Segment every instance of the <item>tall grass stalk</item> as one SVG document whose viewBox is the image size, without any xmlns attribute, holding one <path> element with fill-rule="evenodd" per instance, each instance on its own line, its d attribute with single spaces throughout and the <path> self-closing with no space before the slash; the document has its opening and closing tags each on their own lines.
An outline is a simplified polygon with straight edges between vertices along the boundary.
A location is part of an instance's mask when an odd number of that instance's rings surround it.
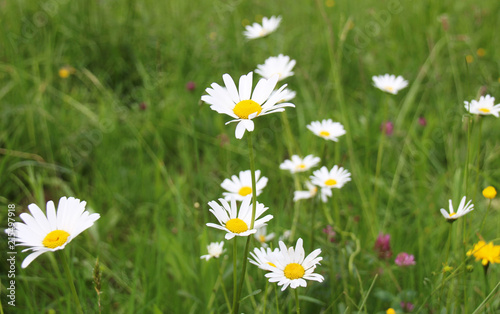
<svg viewBox="0 0 500 314">
<path fill-rule="evenodd" d="M 84 313 L 75 287 L 73 277 L 70 270 L 69 265 L 68 259 L 64 251 L 65 250 L 59 250 L 58 253 L 64 268 L 65 275 L 69 285 L 74 304 L 77 313 L 82 314 Z"/>
</svg>

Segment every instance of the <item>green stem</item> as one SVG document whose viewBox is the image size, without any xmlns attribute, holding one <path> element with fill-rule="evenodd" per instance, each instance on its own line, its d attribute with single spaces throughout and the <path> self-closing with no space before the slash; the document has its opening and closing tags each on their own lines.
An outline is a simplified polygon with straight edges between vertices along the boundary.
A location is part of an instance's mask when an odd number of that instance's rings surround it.
<svg viewBox="0 0 500 314">
<path fill-rule="evenodd" d="M 237 302 L 237 289 L 238 287 L 237 280 L 237 238 L 235 235 L 233 243 L 233 308 L 234 310 Z"/>
<path fill-rule="evenodd" d="M 313 205 L 311 211 L 312 211 L 311 216 L 311 229 L 310 231 L 311 233 L 310 238 L 311 236 L 310 242 L 311 240 L 311 248 L 314 247 L 314 239 L 315 223 L 316 209 L 318 201 L 318 200 L 320 196 L 318 193 L 315 198 L 314 196 Z M 319 193 L 321 193 L 320 190 Z"/>
<path fill-rule="evenodd" d="M 255 220 L 256 210 L 256 204 L 257 198 L 256 191 L 257 193 L 256 187 L 255 166 L 252 138 L 252 132 L 249 132 L 248 137 L 247 135 L 248 141 L 248 146 L 250 162 L 250 166 L 252 182 L 252 217 L 250 227 L 250 229 L 253 229 Z"/>
<path fill-rule="evenodd" d="M 376 213 L 377 206 L 378 190 L 379 185 L 378 180 L 380 174 L 383 151 L 383 147 L 385 142 L 386 134 L 386 122 L 388 114 L 388 101 L 386 101 L 384 105 L 383 114 L 382 126 L 381 135 L 378 148 L 377 155 L 375 175 L 373 198 L 372 204 L 374 213 Z"/>
<path fill-rule="evenodd" d="M 451 244 L 452 234 L 453 222 L 450 223 L 450 225 L 448 238 L 447 245 L 446 253 L 446 257 L 445 262 L 447 266 L 448 264 L 449 259 L 449 255 Z"/>
<path fill-rule="evenodd" d="M 465 191 L 465 195 L 467 195 L 468 189 L 468 175 L 470 156 L 470 144 L 471 126 L 472 122 L 471 117 L 469 114 L 467 117 L 468 120 L 467 125 L 467 150 L 466 161 L 464 169 L 464 177 Z"/>
<path fill-rule="evenodd" d="M 483 218 L 479 232 L 480 235 L 483 229 L 484 225 L 487 215 L 489 212 L 491 207 L 491 203 L 492 199 L 490 199 L 489 202 L 487 210 Z"/>
<path fill-rule="evenodd" d="M 228 311 L 229 313 L 231 310 L 231 306 L 224 283 L 223 276 L 223 269 L 225 269 L 225 261 L 221 264 L 218 258 L 216 258 L 217 262 L 217 267 L 219 270 L 219 274 L 209 299 L 209 301 L 207 305 L 207 311 L 210 311 L 215 300 L 216 295 L 219 288 L 219 286 L 221 286 L 224 297 Z"/>
<path fill-rule="evenodd" d="M 254 228 L 255 219 L 256 213 L 256 203 L 257 201 L 256 188 L 255 165 L 252 138 L 252 132 L 249 132 L 247 137 L 248 141 L 248 150 L 250 162 L 250 166 L 252 182 L 252 214 L 250 226 L 250 230 Z M 233 302 L 233 309 L 232 313 L 234 314 L 238 313 L 239 309 L 241 295 L 246 274 L 246 269 L 248 260 L 248 256 L 250 245 L 250 241 L 251 237 L 249 235 L 247 238 L 242 264 L 242 270 L 241 275 L 240 282 L 236 291 L 236 298 Z"/>
<path fill-rule="evenodd" d="M 292 224 L 290 236 L 290 241 L 294 242 L 294 239 L 296 228 L 298 224 L 300 205 L 298 201 L 297 201 L 295 202 L 294 203 L 294 211 L 292 220 Z M 294 179 L 295 190 L 298 191 L 301 189 L 300 182 L 298 177 L 296 173 L 293 177 L 295 178 Z"/>
<path fill-rule="evenodd" d="M 278 292 L 277 291 L 276 285 L 273 285 L 275 294 L 276 311 L 277 314 L 279 314 L 280 313 L 279 306 Z"/>
<path fill-rule="evenodd" d="M 489 283 L 487 273 L 487 271 L 489 264 L 485 265 L 487 266 L 483 266 L 484 268 L 484 284 L 485 298 L 488 294 L 489 288 Z"/>
<path fill-rule="evenodd" d="M 264 293 L 263 300 L 262 310 L 262 314 L 265 314 L 266 312 L 266 306 L 267 300 L 268 288 L 269 282 L 267 279 L 266 282 Z"/>
<path fill-rule="evenodd" d="M 479 183 L 480 173 L 480 167 L 481 153 L 481 149 L 482 129 L 483 121 L 482 117 L 479 117 L 479 127 L 478 136 L 477 151 L 476 172 L 476 179 L 474 191 L 473 196 L 473 205 L 475 202 L 475 200 Z"/>
<path fill-rule="evenodd" d="M 298 290 L 298 286 L 295 290 L 294 288 L 295 292 L 296 306 L 296 313 L 299 314 L 300 314 L 300 306 L 299 299 Z"/>
<path fill-rule="evenodd" d="M 68 281 L 74 302 L 77 308 L 77 312 L 80 314 L 84 313 L 78 296 L 76 290 L 69 266 L 68 260 L 65 253 L 62 250 L 58 252 L 61 257 L 63 266 L 66 277 Z"/>
<path fill-rule="evenodd" d="M 465 185 L 465 196 L 468 192 L 468 177 L 470 157 L 471 145 L 471 138 L 472 120 L 470 114 L 468 118 L 467 142 L 467 153 L 466 160 L 464 177 Z M 462 233 L 463 231 L 462 257 L 464 261 L 466 258 L 466 249 L 468 240 L 467 223 L 467 217 L 464 217 L 463 222 L 463 228 Z M 466 272 L 463 272 L 462 278 L 463 284 L 463 298 L 464 308 L 467 308 L 467 285 L 465 284 L 466 280 Z"/>
</svg>

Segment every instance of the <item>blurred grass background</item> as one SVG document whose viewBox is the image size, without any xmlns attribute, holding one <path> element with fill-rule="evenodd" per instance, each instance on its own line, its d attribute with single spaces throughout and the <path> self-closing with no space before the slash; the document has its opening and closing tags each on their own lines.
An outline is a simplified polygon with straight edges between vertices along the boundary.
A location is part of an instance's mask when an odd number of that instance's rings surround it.
<svg viewBox="0 0 500 314">
<path fill-rule="evenodd" d="M 297 1 L 111 1 L 0 1 L 0 17 L 3 30 L 0 34 L 0 204 L 16 203 L 19 215 L 32 201 L 43 207 L 46 201 L 66 195 L 86 200 L 90 209 L 102 215 L 96 226 L 69 245 L 79 294 L 89 314 L 98 310 L 91 274 L 98 255 L 103 273 L 102 313 L 208 313 L 207 307 L 218 273 L 217 263 L 199 260 L 209 242 L 223 240 L 223 234 L 204 225 L 213 220 L 206 203 L 221 196 L 221 180 L 249 167 L 246 141 L 234 139 L 234 125 L 224 126 L 229 117 L 219 115 L 200 102 L 205 88 L 229 72 L 234 78 L 253 70 L 268 57 L 283 53 L 297 60 L 294 76 L 286 81 L 296 93 L 295 106 L 284 114 L 291 123 L 293 138 L 286 138 L 280 115 L 271 115 L 255 121 L 256 165 L 270 180 L 260 199 L 275 217 L 267 229 L 280 234 L 291 227 L 293 187 L 289 175 L 277 167 L 290 153 L 321 155 L 324 143 L 304 127 L 311 121 L 329 118 L 347 125 L 352 151 L 346 137 L 328 144 L 323 165 L 341 164 L 353 173 L 353 181 L 334 194 L 342 219 L 340 227 L 354 234 L 362 251 L 353 259 L 358 276 L 348 274 L 347 265 L 356 243 L 350 237 L 332 245 L 321 231 L 327 222 L 316 220 L 317 236 L 325 260 L 318 270 L 327 278 L 323 284 L 311 283 L 304 293 L 303 312 L 316 313 L 330 306 L 329 312 L 355 311 L 366 295 L 366 306 L 358 311 L 372 313 L 384 310 L 402 300 L 428 304 L 425 310 L 439 312 L 448 304 L 454 312 L 472 312 L 484 299 L 481 267 L 474 262 L 475 271 L 456 280 L 456 289 L 443 299 L 426 298 L 439 283 L 448 228 L 439 211 L 451 198 L 456 204 L 464 194 L 463 174 L 467 150 L 467 127 L 463 102 L 487 93 L 500 98 L 500 44 L 493 33 L 499 26 L 499 1 Z M 66 312 L 67 308 L 66 282 L 61 278 L 61 267 L 51 254 L 45 254 L 26 269 L 17 268 L 17 311 L 24 313 Z M 479 192 L 488 185 L 499 187 L 499 130 L 496 118 L 484 118 L 482 142 L 478 151 L 477 130 L 473 128 L 468 199 L 473 198 L 477 209 L 466 218 L 470 223 L 470 245 L 478 240 L 476 233 L 488 205 Z M 394 252 L 406 251 L 415 255 L 418 265 L 406 270 L 394 269 L 401 292 L 386 273 L 379 276 L 370 294 L 366 294 L 380 265 L 372 248 L 378 232 L 390 233 Z M 267 38 L 247 42 L 242 35 L 245 25 L 272 15 L 284 17 L 279 29 Z M 374 173 L 382 116 L 382 103 L 389 100 L 389 117 L 395 124 L 394 134 L 386 139 L 381 175 L 376 182 Z M 411 86 L 390 98 L 372 86 L 371 76 L 387 73 L 405 76 Z M 488 241 L 499 237 L 498 203 L 494 202 L 482 235 Z M 309 203 L 303 202 L 297 236 L 308 240 L 310 234 Z M 249 266 L 249 292 L 266 286 L 262 272 Z M 261 311 L 263 292 L 243 301 L 242 310 L 247 313 Z M 459 266 L 464 248 L 458 239 L 453 242 L 453 266 Z M 293 309 L 292 299 L 287 292 L 279 294 L 282 311 Z M 213 311 L 227 312 L 219 289 Z M 226 286 L 230 287 L 231 265 L 223 260 Z M 475 164 L 478 153 L 482 161 L 477 188 Z M 71 75 L 63 80 L 58 73 L 62 67 L 71 67 Z M 374 185 L 380 190 L 376 205 L 370 202 Z M 499 269 L 490 266 L 490 277 L 498 283 Z M 268 311 L 274 311 L 273 293 L 268 293 Z M 193 91 L 185 87 L 190 80 L 197 86 Z M 468 302 L 459 299 L 464 286 Z M 425 117 L 427 125 L 418 125 L 418 117 Z M 376 217 L 365 215 L 376 208 Z"/>
</svg>

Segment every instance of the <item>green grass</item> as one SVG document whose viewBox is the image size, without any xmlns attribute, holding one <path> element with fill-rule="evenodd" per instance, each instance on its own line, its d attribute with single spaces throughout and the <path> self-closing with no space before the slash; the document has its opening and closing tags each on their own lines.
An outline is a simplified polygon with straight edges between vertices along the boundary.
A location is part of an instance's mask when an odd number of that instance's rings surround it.
<svg viewBox="0 0 500 314">
<path fill-rule="evenodd" d="M 208 243 L 223 240 L 223 233 L 204 225 L 215 221 L 206 204 L 222 196 L 221 181 L 250 167 L 246 139 L 234 139 L 234 125 L 223 125 L 231 118 L 219 115 L 199 100 L 212 81 L 221 84 L 224 72 L 236 77 L 253 70 L 268 57 L 282 53 L 296 60 L 295 75 L 285 81 L 297 93 L 296 108 L 255 120 L 254 140 L 257 166 L 270 181 L 259 199 L 274 216 L 267 230 L 281 234 L 292 227 L 294 183 L 291 176 L 277 166 L 292 153 L 322 155 L 324 142 L 305 128 L 312 121 L 331 118 L 344 124 L 349 132 L 336 143 L 328 142 L 322 165 L 340 164 L 351 171 L 353 180 L 335 194 L 326 209 L 339 208 L 338 241 L 331 244 L 321 230 L 327 225 L 319 204 L 315 221 L 311 222 L 311 202 L 300 201 L 300 216 L 295 235 L 304 239 L 306 253 L 321 247 L 324 260 L 316 270 L 326 277 L 323 283 L 311 282 L 300 292 L 302 313 L 382 312 L 407 300 L 425 312 L 471 313 L 486 301 L 479 313 L 500 311 L 499 292 L 486 300 L 481 264 L 470 259 L 464 262 L 463 255 L 479 239 L 477 234 L 488 204 L 480 193 L 488 184 L 500 188 L 498 121 L 495 117 L 484 117 L 482 140 L 478 143 L 478 120 L 473 116 L 468 181 L 464 182 L 467 147 L 467 117 L 462 103 L 486 93 L 500 99 L 500 44 L 493 34 L 500 26 L 498 1 L 337 1 L 331 9 L 322 2 L 220 1 L 13 1 L 0 3 L 0 20 L 4 27 L 0 35 L 0 212 L 3 219 L 8 204 L 17 204 L 17 214 L 27 211 L 28 203 L 41 205 L 65 195 L 88 201 L 87 207 L 102 217 L 63 251 L 69 255 L 76 288 L 87 314 L 97 312 L 97 297 L 92 284 L 92 271 L 98 256 L 102 273 L 102 313 L 227 313 L 221 286 L 208 306 L 222 265 L 223 282 L 232 300 L 232 243 L 226 243 L 226 257 L 218 261 L 200 261 Z M 24 270 L 19 266 L 26 253 L 18 253 L 16 311 L 6 304 L 7 263 L 0 263 L 3 311 L 25 313 L 72 312 L 70 291 L 56 255 L 44 254 Z M 291 289 L 282 292 L 251 264 L 242 296 L 261 291 L 242 301 L 241 312 L 249 313 L 276 312 L 276 299 L 281 312 L 294 312 L 295 302 Z M 454 224 L 449 263 L 455 273 L 440 290 L 449 226 L 438 211 L 452 199 L 455 205 L 466 192 L 468 199 L 474 199 L 475 210 Z M 372 246 L 379 232 L 390 233 L 394 255 L 402 251 L 414 254 L 418 264 L 405 270 L 378 260 Z M 253 23 L 260 16 L 283 15 L 283 22 L 277 31 L 265 39 L 244 41 L 242 20 Z M 397 95 L 389 97 L 372 86 L 371 76 L 388 73 L 404 76 L 411 84 Z M 395 123 L 394 134 L 385 139 L 380 177 L 374 176 L 384 106 L 387 102 L 389 119 Z M 499 245 L 499 202 L 494 200 L 481 236 Z M 498 265 L 489 266 L 489 293 L 499 281 Z M 58 70 L 67 64 L 76 70 L 68 79 L 59 78 Z M 292 137 L 285 135 L 284 116 L 290 122 Z M 184 88 L 188 80 L 197 83 L 194 92 Z M 428 121 L 425 128 L 416 122 L 421 115 Z M 311 223 L 314 227 L 315 247 L 311 247 Z M 5 253 L 7 238 L 3 235 L 0 248 Z M 480 47 L 487 53 L 482 57 L 476 54 Z M 462 242 L 466 220 L 467 242 Z M 482 160 L 478 174 L 476 167 L 477 157 Z M 373 203 L 375 184 L 379 194 Z M 474 267 L 464 272 L 465 264 Z M 469 54 L 474 62 L 465 62 Z"/>
</svg>

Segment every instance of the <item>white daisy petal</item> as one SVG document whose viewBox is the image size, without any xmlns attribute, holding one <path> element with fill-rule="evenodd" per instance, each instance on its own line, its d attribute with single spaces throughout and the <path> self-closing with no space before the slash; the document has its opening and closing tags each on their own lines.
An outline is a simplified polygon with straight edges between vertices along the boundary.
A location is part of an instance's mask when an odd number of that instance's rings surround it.
<svg viewBox="0 0 500 314">
<path fill-rule="evenodd" d="M 238 176 L 233 175 L 231 179 L 225 179 L 221 185 L 221 187 L 227 191 L 223 193 L 226 200 L 230 200 L 233 196 L 237 201 L 243 201 L 246 195 L 251 195 L 252 191 L 252 184 L 251 173 L 250 169 L 245 171 L 241 171 Z M 260 170 L 256 170 L 256 193 L 258 197 L 261 194 L 267 183 L 268 179 L 265 177 L 260 177 Z M 232 184 L 231 189 L 229 189 L 230 181 Z"/>
</svg>

